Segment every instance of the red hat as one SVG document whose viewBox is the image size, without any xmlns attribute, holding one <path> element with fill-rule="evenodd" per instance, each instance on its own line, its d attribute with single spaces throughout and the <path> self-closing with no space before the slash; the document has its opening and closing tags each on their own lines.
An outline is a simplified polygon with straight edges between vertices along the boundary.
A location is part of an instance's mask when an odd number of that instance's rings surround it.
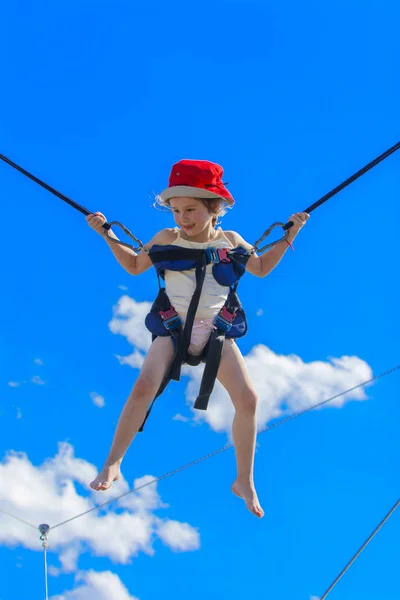
<svg viewBox="0 0 400 600">
<path fill-rule="evenodd" d="M 184 196 L 207 199 L 213 199 L 217 198 L 221 199 L 230 206 L 234 204 L 234 200 L 222 181 L 223 169 L 220 165 L 209 161 L 184 159 L 173 165 L 170 175 L 168 188 L 163 191 L 160 195 L 161 199 L 165 201 L 174 197 Z"/>
</svg>

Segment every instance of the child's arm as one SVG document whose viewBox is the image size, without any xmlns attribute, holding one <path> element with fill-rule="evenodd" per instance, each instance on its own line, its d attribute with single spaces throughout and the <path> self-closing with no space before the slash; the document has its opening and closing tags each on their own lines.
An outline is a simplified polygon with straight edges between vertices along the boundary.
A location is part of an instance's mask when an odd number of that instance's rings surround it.
<svg viewBox="0 0 400 600">
<path fill-rule="evenodd" d="M 98 212 L 87 216 L 86 219 L 90 226 L 100 235 L 104 238 L 120 265 L 131 275 L 137 275 L 145 271 L 151 267 L 152 263 L 147 253 L 142 251 L 138 254 L 131 249 L 111 241 L 107 237 L 103 225 L 107 219 L 102 213 Z M 154 244 L 164 245 L 170 243 L 171 234 L 169 229 L 165 229 L 156 234 L 154 237 L 145 247 L 148 251 Z M 118 238 L 110 228 L 108 235 L 118 241 Z"/>
<path fill-rule="evenodd" d="M 270 273 L 278 264 L 300 230 L 305 224 L 309 217 L 307 213 L 300 212 L 292 215 L 288 220 L 293 222 L 294 224 L 289 230 L 289 234 L 287 240 L 289 244 L 284 241 L 271 248 L 271 249 L 261 256 L 259 256 L 255 253 L 251 256 L 247 263 L 246 270 L 251 273 L 259 277 L 264 277 Z M 241 238 L 241 236 L 235 232 L 231 232 L 235 238 L 235 245 L 243 245 L 246 249 L 251 250 L 251 246 Z"/>
</svg>

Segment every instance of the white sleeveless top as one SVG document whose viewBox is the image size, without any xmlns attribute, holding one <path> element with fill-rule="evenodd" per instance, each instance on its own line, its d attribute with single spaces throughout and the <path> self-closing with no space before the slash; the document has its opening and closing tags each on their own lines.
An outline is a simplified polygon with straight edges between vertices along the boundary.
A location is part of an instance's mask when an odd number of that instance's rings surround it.
<svg viewBox="0 0 400 600">
<path fill-rule="evenodd" d="M 181 317 L 185 318 L 187 314 L 188 308 L 196 286 L 195 269 L 183 271 L 177 271 L 165 270 L 165 284 L 166 292 L 171 302 L 175 309 Z M 206 272 L 198 307 L 196 314 L 196 318 L 204 319 L 216 316 L 226 301 L 229 291 L 229 287 L 219 285 L 214 278 L 212 272 L 213 264 L 206 265 Z M 233 248 L 231 242 L 227 239 L 222 230 L 218 228 L 218 237 L 212 241 L 206 242 L 192 242 L 182 238 L 178 229 L 178 237 L 170 244 L 193 249 L 204 249 L 209 247 L 224 248 Z"/>
</svg>

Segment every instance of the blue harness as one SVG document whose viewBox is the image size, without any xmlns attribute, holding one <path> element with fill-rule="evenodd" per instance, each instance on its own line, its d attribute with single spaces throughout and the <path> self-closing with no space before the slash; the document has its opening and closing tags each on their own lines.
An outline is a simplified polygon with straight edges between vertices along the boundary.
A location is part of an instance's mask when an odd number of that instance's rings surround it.
<svg viewBox="0 0 400 600">
<path fill-rule="evenodd" d="M 146 415 L 141 431 L 150 413 L 154 403 L 164 390 L 171 379 L 179 381 L 183 363 L 196 366 L 201 362 L 206 363 L 200 387 L 200 391 L 194 405 L 195 409 L 206 410 L 210 396 L 214 386 L 220 362 L 224 338 L 239 338 L 247 334 L 247 321 L 236 291 L 240 279 L 245 272 L 247 262 L 252 254 L 240 246 L 232 249 L 224 248 L 190 249 L 173 245 L 153 245 L 149 252 L 149 256 L 158 274 L 159 292 L 145 320 L 146 327 L 152 334 L 153 341 L 159 336 L 172 336 L 175 352 L 174 358 Z M 213 264 L 212 272 L 217 283 L 230 288 L 226 301 L 214 320 L 214 329 L 201 355 L 195 357 L 188 352 L 194 319 L 196 314 L 208 264 Z M 195 269 L 196 287 L 189 305 L 184 327 L 182 319 L 171 304 L 165 289 L 165 270 L 179 271 Z"/>
</svg>

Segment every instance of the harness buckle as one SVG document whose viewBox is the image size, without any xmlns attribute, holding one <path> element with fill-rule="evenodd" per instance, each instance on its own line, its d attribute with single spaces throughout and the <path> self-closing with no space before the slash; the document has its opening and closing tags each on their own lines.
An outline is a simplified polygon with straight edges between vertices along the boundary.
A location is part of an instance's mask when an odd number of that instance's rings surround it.
<svg viewBox="0 0 400 600">
<path fill-rule="evenodd" d="M 218 263 L 219 261 L 219 256 L 217 252 L 217 249 L 213 247 L 209 247 L 207 248 L 206 248 L 205 252 L 207 260 L 210 263 Z"/>
<path fill-rule="evenodd" d="M 229 331 L 231 329 L 233 320 L 236 316 L 236 312 L 231 313 L 226 306 L 223 306 L 220 311 L 217 315 L 214 320 L 214 325 L 219 329 L 225 332 Z"/>
<path fill-rule="evenodd" d="M 230 262 L 230 258 L 227 256 L 229 249 L 230 248 L 220 248 L 216 250 L 219 256 L 219 262 Z"/>
<path fill-rule="evenodd" d="M 163 325 L 168 331 L 176 329 L 182 326 L 183 322 L 181 318 L 178 314 L 172 305 L 167 311 L 158 311 L 163 321 Z"/>
<path fill-rule="evenodd" d="M 205 250 L 206 256 L 208 262 L 211 263 L 230 262 L 230 260 L 227 254 L 229 250 L 229 248 L 218 248 L 210 247 Z"/>
</svg>

